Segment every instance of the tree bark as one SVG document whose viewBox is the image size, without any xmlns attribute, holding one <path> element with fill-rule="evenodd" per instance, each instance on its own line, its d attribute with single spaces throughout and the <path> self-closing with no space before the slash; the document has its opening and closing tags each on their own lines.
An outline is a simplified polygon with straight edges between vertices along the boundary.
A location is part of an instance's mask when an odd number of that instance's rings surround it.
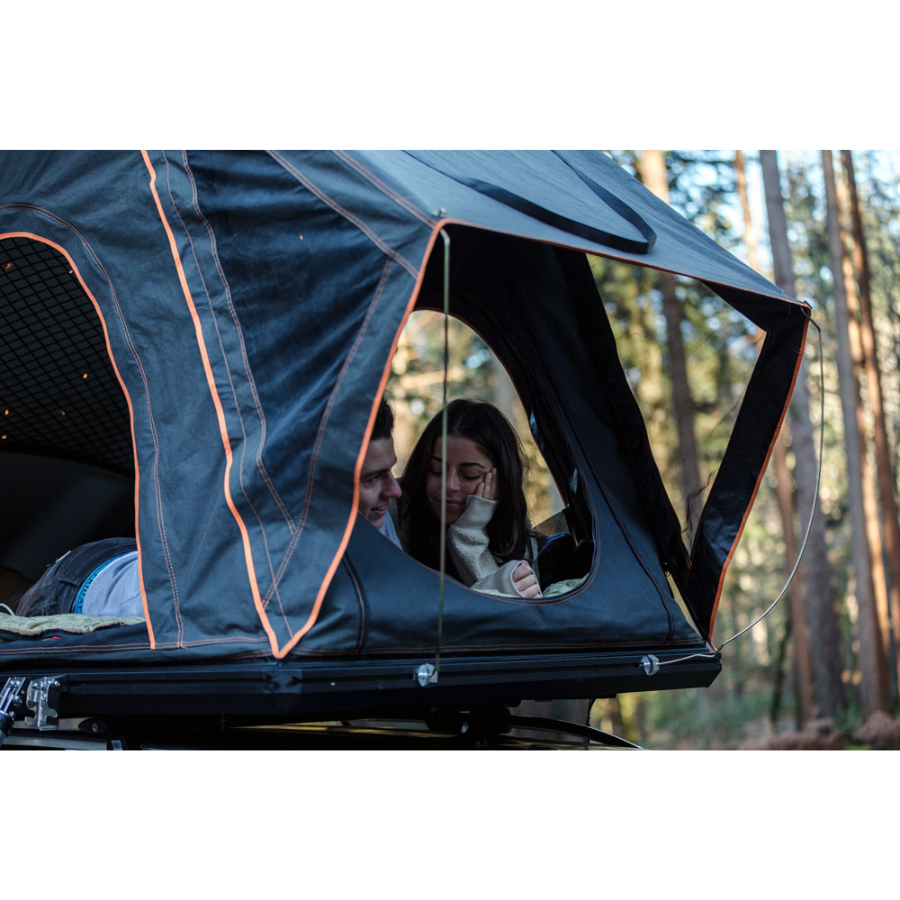
<svg viewBox="0 0 900 900">
<path fill-rule="evenodd" d="M 842 181 L 836 179 L 836 218 L 841 240 L 843 279 L 847 301 L 849 338 L 854 371 L 863 491 L 863 504 L 870 558 L 870 566 L 880 649 L 878 661 L 881 689 L 890 692 L 890 674 L 888 668 L 890 639 L 887 588 L 875 474 L 869 460 L 868 447 L 868 429 L 865 412 L 859 393 L 864 367 L 864 352 L 859 320 L 859 298 L 851 259 L 846 250 L 847 231 L 844 225 L 843 209 L 848 205 L 847 191 Z"/>
<path fill-rule="evenodd" d="M 798 729 L 810 718 L 813 706 L 811 663 L 804 612 L 801 574 L 799 570 L 789 588 L 789 626 L 785 634 L 793 633 L 793 643 L 792 666 L 795 684 L 796 714 L 795 718 Z M 785 577 L 789 576 L 797 559 L 798 544 L 794 522 L 795 511 L 785 444 L 782 436 L 776 441 L 773 452 L 773 459 L 775 470 L 776 496 L 781 517 L 785 543 Z M 735 166 L 737 187 L 742 206 L 745 229 L 743 238 L 751 265 L 757 271 L 761 271 L 758 261 L 757 247 L 749 203 L 744 156 L 738 149 L 735 153 Z M 777 716 L 778 704 L 773 700 L 773 716 Z"/>
<path fill-rule="evenodd" d="M 865 366 L 868 399 L 873 418 L 875 452 L 884 528 L 884 542 L 888 571 L 889 602 L 893 618 L 893 637 L 894 647 L 900 646 L 900 519 L 896 495 L 893 459 L 887 429 L 882 397 L 881 375 L 872 313 L 869 264 L 852 156 L 850 150 L 842 150 L 841 156 L 849 187 L 853 237 L 853 258 L 859 284 L 859 302 L 861 317 L 861 337 Z M 887 618 L 880 609 L 879 622 L 883 630 L 883 637 L 888 638 L 890 634 Z M 896 693 L 897 670 L 892 666 L 892 692 Z M 888 660 L 892 657 L 890 645 L 886 642 L 885 651 Z"/>
<path fill-rule="evenodd" d="M 748 196 L 745 158 L 741 150 L 735 150 L 735 162 L 736 184 L 742 207 L 744 223 L 744 242 L 747 249 L 749 262 L 753 269 L 761 273 L 761 269 L 758 260 L 756 236 L 753 226 Z"/>
<path fill-rule="evenodd" d="M 823 149 L 822 158 L 826 193 L 829 252 L 833 277 L 834 310 L 838 345 L 837 359 L 847 467 L 847 486 L 850 511 L 851 544 L 858 615 L 860 687 L 860 701 L 864 718 L 881 709 L 887 709 L 886 668 L 879 631 L 872 576 L 870 543 L 867 531 L 863 483 L 864 447 L 861 443 L 864 437 L 859 428 L 859 384 L 852 354 L 851 324 L 844 275 L 844 256 L 831 151 Z"/>
<path fill-rule="evenodd" d="M 807 379 L 807 363 L 804 359 L 796 383 L 790 410 L 798 504 L 802 533 L 810 510 L 815 508 L 802 566 L 803 576 L 805 621 L 812 662 L 813 718 L 833 718 L 843 705 L 838 631 L 823 515 L 815 488 L 817 477 L 817 461 L 810 410 L 810 395 Z M 762 150 L 760 153 L 776 284 L 791 297 L 797 296 L 779 175 L 776 151 Z"/>
<path fill-rule="evenodd" d="M 675 289 L 675 279 L 671 273 L 659 272 L 657 284 L 662 296 L 673 394 L 673 402 L 678 438 L 682 490 L 687 522 L 689 547 L 702 509 L 701 482 L 694 426 L 694 407 L 687 376 L 686 358 L 681 327 L 681 310 Z M 669 195 L 664 156 L 660 150 L 644 150 L 639 164 L 644 184 L 658 197 L 668 203 Z"/>
</svg>

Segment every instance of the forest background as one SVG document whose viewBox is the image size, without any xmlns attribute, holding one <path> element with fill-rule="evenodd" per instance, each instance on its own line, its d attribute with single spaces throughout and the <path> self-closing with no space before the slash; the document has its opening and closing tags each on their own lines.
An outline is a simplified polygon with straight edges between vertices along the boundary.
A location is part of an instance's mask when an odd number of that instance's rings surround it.
<svg viewBox="0 0 900 900">
<path fill-rule="evenodd" d="M 897 646 L 900 641 L 900 528 L 898 524 L 896 450 L 900 441 L 900 302 L 895 295 L 900 267 L 900 154 L 886 151 L 750 151 L 615 150 L 605 152 L 709 236 L 798 299 L 810 302 L 822 339 L 812 327 L 790 410 L 726 580 L 713 640 L 717 646 L 758 619 L 782 591 L 804 546 L 803 560 L 782 600 L 759 622 L 723 649 L 723 671 L 710 688 L 620 695 L 592 706 L 557 700 L 538 711 L 566 718 L 580 718 L 646 746 L 661 748 L 785 748 L 900 747 Z M 617 337 L 620 358 L 640 406 L 667 489 L 681 515 L 687 542 L 720 462 L 758 352 L 761 335 L 754 326 L 698 282 L 592 256 L 594 277 Z M 529 463 L 527 495 L 532 522 L 539 523 L 563 506 L 529 431 L 526 416 L 506 372 L 480 338 L 461 323 L 450 320 L 449 396 L 478 396 L 494 401 L 518 427 Z M 397 420 L 398 472 L 426 422 L 440 410 L 443 386 L 443 320 L 437 313 L 414 313 L 397 348 L 389 390 Z"/>
</svg>

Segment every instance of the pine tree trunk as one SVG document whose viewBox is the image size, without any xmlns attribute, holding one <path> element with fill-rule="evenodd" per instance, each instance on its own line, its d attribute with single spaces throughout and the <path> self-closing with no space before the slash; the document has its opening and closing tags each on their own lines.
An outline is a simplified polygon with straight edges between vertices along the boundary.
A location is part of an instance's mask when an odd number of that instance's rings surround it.
<svg viewBox="0 0 900 900">
<path fill-rule="evenodd" d="M 657 284 L 662 296 L 666 325 L 670 372 L 672 383 L 674 412 L 678 434 L 679 457 L 681 465 L 681 482 L 687 520 L 689 546 L 702 509 L 701 483 L 694 427 L 694 407 L 687 376 L 686 358 L 681 328 L 681 309 L 676 294 L 674 276 L 666 272 L 659 272 Z M 661 199 L 668 203 L 669 197 L 665 161 L 661 150 L 645 150 L 639 164 L 644 184 Z"/>
<path fill-rule="evenodd" d="M 894 646 L 900 646 L 900 519 L 895 489 L 894 460 L 889 441 L 882 399 L 881 373 L 879 364 L 872 312 L 868 257 L 851 152 L 843 149 L 841 156 L 848 183 L 854 242 L 853 257 L 859 283 L 859 300 L 861 316 L 861 337 L 865 361 L 867 393 L 873 417 L 875 451 L 884 527 L 884 547 L 887 559 L 890 608 L 893 616 Z M 889 636 L 889 624 L 881 614 L 879 620 L 885 638 Z M 897 672 L 894 668 L 892 681 L 896 692 Z M 886 646 L 887 659 L 891 658 L 890 647 Z"/>
<path fill-rule="evenodd" d="M 867 539 L 869 544 L 870 566 L 880 649 L 878 661 L 880 688 L 890 694 L 890 675 L 888 667 L 890 639 L 887 586 L 883 554 L 882 534 L 879 517 L 876 478 L 869 460 L 868 429 L 865 412 L 859 393 L 865 361 L 860 325 L 859 299 L 850 255 L 846 251 L 847 231 L 844 224 L 843 210 L 848 204 L 847 191 L 842 181 L 836 179 L 836 218 L 841 241 L 843 276 L 848 312 L 848 332 L 853 363 L 857 402 L 857 424 L 859 435 L 863 499 Z"/>
<path fill-rule="evenodd" d="M 818 465 L 810 411 L 810 396 L 807 380 L 808 363 L 804 361 L 797 379 L 790 410 L 797 490 L 797 503 L 800 515 L 801 533 L 805 532 L 807 518 L 815 505 L 815 510 L 802 565 L 807 635 L 812 660 L 813 718 L 833 718 L 843 705 L 838 630 L 828 557 L 824 518 L 815 489 Z M 760 157 L 763 175 L 776 284 L 791 297 L 797 295 L 781 190 L 776 151 L 761 150 Z"/>
<path fill-rule="evenodd" d="M 745 158 L 741 150 L 735 150 L 735 164 L 736 184 L 742 207 L 744 223 L 744 234 L 743 238 L 747 251 L 750 264 L 753 269 L 761 273 L 761 269 L 758 260 L 756 236 L 753 227 L 748 195 Z"/>
<path fill-rule="evenodd" d="M 662 348 L 657 336 L 655 312 L 652 307 L 650 295 L 655 273 L 647 269 L 640 269 L 640 288 L 630 317 L 635 333 L 642 335 L 639 342 L 641 375 L 635 393 L 645 418 L 652 445 L 656 446 L 664 441 L 664 433 L 671 418 L 666 408 L 665 399 L 666 394 L 663 373 L 663 357 Z"/>
<path fill-rule="evenodd" d="M 862 468 L 864 455 L 858 422 L 859 386 L 851 348 L 850 331 L 851 326 L 843 269 L 844 252 L 838 217 L 838 208 L 831 150 L 822 150 L 822 157 L 826 194 L 829 254 L 833 280 L 834 308 L 838 347 L 837 359 L 847 467 L 847 488 L 850 511 L 851 547 L 858 614 L 860 689 L 861 706 L 864 719 L 879 709 L 886 709 L 886 685 L 883 678 L 886 670 L 879 633 L 872 578 L 870 549 L 865 511 Z"/>
<path fill-rule="evenodd" d="M 792 664 L 794 677 L 797 713 L 795 717 L 798 728 L 810 718 L 813 706 L 811 664 L 804 612 L 801 577 L 799 570 L 790 585 L 789 594 L 790 627 L 785 633 L 792 633 L 794 650 Z M 784 440 L 782 436 L 776 441 L 773 451 L 777 501 L 781 516 L 785 543 L 785 578 L 789 576 L 794 567 L 798 552 L 798 544 L 794 522 L 795 514 L 793 496 Z M 743 238 L 751 266 L 757 271 L 761 271 L 758 261 L 757 248 L 749 202 L 744 156 L 738 149 L 735 153 L 736 183 L 742 206 L 745 230 Z M 773 710 L 777 710 L 777 704 L 773 702 Z"/>
</svg>

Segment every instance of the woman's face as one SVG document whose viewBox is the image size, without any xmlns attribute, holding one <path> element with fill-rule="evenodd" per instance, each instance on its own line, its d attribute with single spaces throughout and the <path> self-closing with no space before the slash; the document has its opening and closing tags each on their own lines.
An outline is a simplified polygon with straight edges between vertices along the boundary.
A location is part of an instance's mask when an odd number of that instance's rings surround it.
<svg viewBox="0 0 900 900">
<path fill-rule="evenodd" d="M 448 435 L 447 442 L 446 523 L 452 525 L 465 510 L 467 497 L 474 493 L 494 466 L 493 462 L 475 442 L 468 438 Z M 438 438 L 434 443 L 426 477 L 426 494 L 429 506 L 436 518 L 440 521 L 441 507 L 442 440 Z"/>
</svg>

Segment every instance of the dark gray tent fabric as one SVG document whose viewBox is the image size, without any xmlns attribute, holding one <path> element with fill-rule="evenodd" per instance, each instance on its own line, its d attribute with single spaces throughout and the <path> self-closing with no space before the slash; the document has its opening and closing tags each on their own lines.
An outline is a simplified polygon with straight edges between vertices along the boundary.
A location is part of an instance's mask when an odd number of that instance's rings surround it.
<svg viewBox="0 0 900 900">
<path fill-rule="evenodd" d="M 449 584 L 443 633 L 449 652 L 620 646 L 688 646 L 700 640 L 674 603 L 665 573 L 676 579 L 702 639 L 710 631 L 724 575 L 787 405 L 803 346 L 808 310 L 729 255 L 599 152 L 494 152 L 150 151 L 143 153 L 5 153 L 0 164 L 0 261 L 24 240 L 43 244 L 67 263 L 102 327 L 104 343 L 129 410 L 136 480 L 136 523 L 148 626 L 84 639 L 62 638 L 46 650 L 75 658 L 108 652 L 138 657 L 413 653 L 435 644 L 438 576 L 389 546 L 355 513 L 355 480 L 399 333 L 412 309 L 439 305 L 441 227 L 451 236 L 451 312 L 479 329 L 511 371 L 553 475 L 564 492 L 575 537 L 593 542 L 595 563 L 588 581 L 574 594 L 538 603 L 488 597 Z M 693 548 L 683 547 L 678 520 L 667 499 L 583 253 L 598 253 L 698 278 L 768 332 L 764 349 Z M 90 460 L 57 437 L 40 447 L 11 428 L 4 450 Z M 28 651 L 9 646 L 0 657 Z"/>
<path fill-rule="evenodd" d="M 790 300 L 781 290 L 715 243 L 603 154 L 592 151 L 537 151 L 525 153 L 513 151 L 423 151 L 409 154 L 386 151 L 339 153 L 339 157 L 385 195 L 394 196 L 433 223 L 439 217 L 474 225 L 683 274 L 694 278 L 781 300 Z M 482 182 L 494 182 L 511 193 L 525 196 L 532 203 L 571 220 L 584 221 L 600 230 L 638 240 L 641 236 L 635 227 L 586 187 L 578 172 L 610 191 L 654 229 L 657 236 L 649 253 L 630 253 L 554 228 L 456 181 L 449 173 L 476 172 Z M 285 153 L 286 160 L 301 156 Z"/>
</svg>

